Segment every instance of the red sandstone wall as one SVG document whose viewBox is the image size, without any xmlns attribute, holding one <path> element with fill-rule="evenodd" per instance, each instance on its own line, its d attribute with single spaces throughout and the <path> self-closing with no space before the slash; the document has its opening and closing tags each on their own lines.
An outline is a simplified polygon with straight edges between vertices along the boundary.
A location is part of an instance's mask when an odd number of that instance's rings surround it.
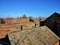
<svg viewBox="0 0 60 45">
<path fill-rule="evenodd" d="M 59 45 L 59 41 L 54 44 L 55 45 Z"/>
<path fill-rule="evenodd" d="M 23 26 L 23 30 L 25 30 L 29 28 L 32 28 L 34 25 L 34 23 L 29 21 L 29 18 L 5 18 L 5 24 L 0 24 L 0 38 L 4 38 L 7 33 L 15 31 L 19 29 L 20 31 L 21 27 L 20 28 L 21 24 Z M 38 22 L 38 19 L 35 19 L 35 22 Z"/>
</svg>

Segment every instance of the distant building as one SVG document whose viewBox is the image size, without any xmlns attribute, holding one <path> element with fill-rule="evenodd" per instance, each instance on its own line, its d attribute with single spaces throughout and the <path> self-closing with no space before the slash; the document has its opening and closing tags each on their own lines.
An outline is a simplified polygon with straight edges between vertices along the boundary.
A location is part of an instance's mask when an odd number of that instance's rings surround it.
<svg viewBox="0 0 60 45">
<path fill-rule="evenodd" d="M 40 22 L 40 26 L 44 26 L 45 25 L 51 29 L 54 33 L 60 37 L 60 14 L 59 14 L 55 12 L 55 13 L 50 16 L 45 20 Z"/>
<path fill-rule="evenodd" d="M 4 22 L 5 24 L 4 19 L 0 18 L 0 24 L 4 24 Z"/>
</svg>

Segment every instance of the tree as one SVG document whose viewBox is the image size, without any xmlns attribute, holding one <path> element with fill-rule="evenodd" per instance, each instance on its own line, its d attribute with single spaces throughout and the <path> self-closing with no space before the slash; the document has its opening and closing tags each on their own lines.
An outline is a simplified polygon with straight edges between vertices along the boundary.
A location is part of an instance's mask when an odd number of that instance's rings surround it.
<svg viewBox="0 0 60 45">
<path fill-rule="evenodd" d="M 24 13 L 23 18 L 27 18 L 27 17 Z"/>
</svg>

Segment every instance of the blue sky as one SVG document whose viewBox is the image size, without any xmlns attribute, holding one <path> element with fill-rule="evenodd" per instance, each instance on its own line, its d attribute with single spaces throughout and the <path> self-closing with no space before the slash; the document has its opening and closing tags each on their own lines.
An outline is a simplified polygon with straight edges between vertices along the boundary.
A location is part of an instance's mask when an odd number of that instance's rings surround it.
<svg viewBox="0 0 60 45">
<path fill-rule="evenodd" d="M 60 0 L 0 0 L 0 17 L 19 17 L 23 15 L 24 14 L 26 14 L 27 16 L 40 17 L 38 16 L 46 17 L 50 16 L 52 13 L 56 12 L 60 13 Z"/>
</svg>

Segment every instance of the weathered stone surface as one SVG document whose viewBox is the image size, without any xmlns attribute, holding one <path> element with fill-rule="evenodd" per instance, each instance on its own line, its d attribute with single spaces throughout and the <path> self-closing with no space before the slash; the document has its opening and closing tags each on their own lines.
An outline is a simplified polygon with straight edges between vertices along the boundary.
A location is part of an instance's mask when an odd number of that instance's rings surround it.
<svg viewBox="0 0 60 45">
<path fill-rule="evenodd" d="M 12 45 L 52 45 L 57 41 L 60 39 L 50 30 L 45 26 L 43 27 L 35 28 L 24 31 L 18 31 L 12 32 L 8 34 L 9 36 L 10 41 Z"/>
</svg>

